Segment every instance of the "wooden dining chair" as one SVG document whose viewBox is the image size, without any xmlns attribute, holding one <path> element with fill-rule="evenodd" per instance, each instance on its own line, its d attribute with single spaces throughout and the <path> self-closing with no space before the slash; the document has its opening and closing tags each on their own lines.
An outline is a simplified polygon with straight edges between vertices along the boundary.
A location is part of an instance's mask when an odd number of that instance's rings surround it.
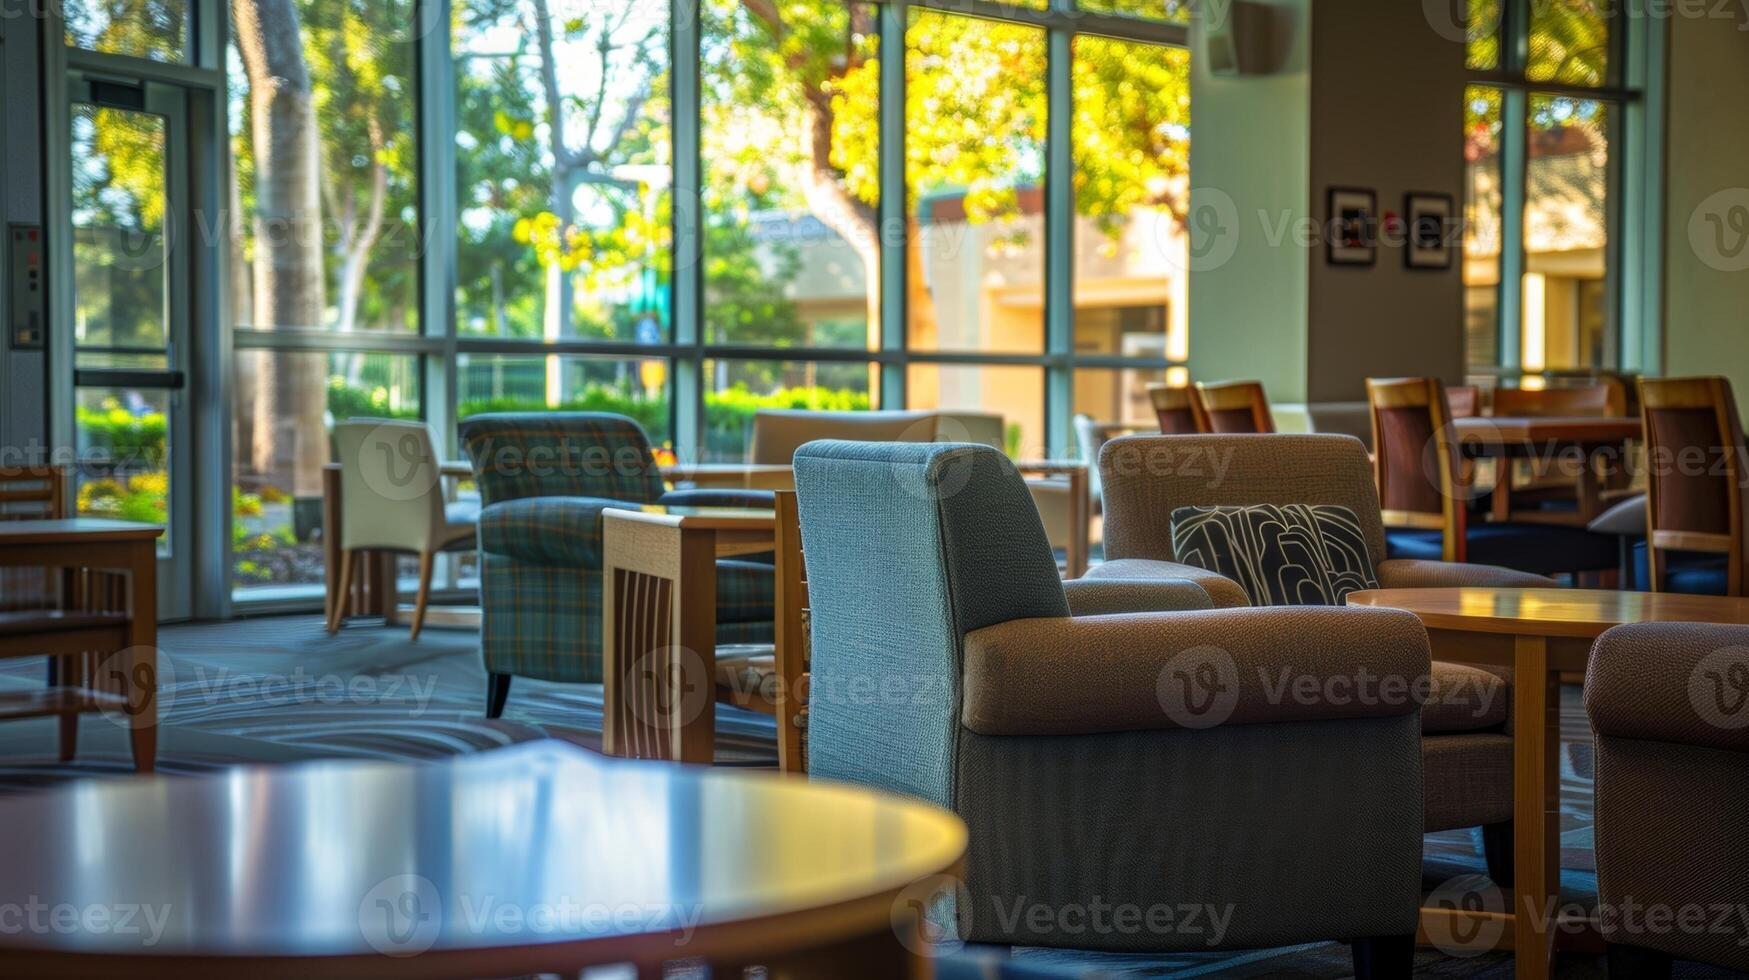
<svg viewBox="0 0 1749 980">
<path fill-rule="evenodd" d="M 1446 391 L 1452 419 L 1482 416 L 1482 401 L 1480 388 L 1472 385 L 1447 387 Z"/>
<path fill-rule="evenodd" d="M 1577 527 L 1514 522 L 1473 521 L 1467 505 L 1473 491 L 1466 480 L 1445 388 L 1437 378 L 1367 379 L 1375 451 L 1374 467 L 1387 535 L 1387 558 L 1439 560 L 1495 565 L 1539 574 L 1574 573 L 1612 568 L 1618 560 L 1614 542 Z"/>
<path fill-rule="evenodd" d="M 0 568 L 0 658 L 49 657 L 48 685 L 44 688 L 0 693 L 0 720 L 54 716 L 59 720 L 59 761 L 69 762 L 76 756 L 79 715 L 126 703 L 123 696 L 109 691 L 101 670 L 106 659 L 127 648 L 125 600 L 118 601 L 117 576 L 102 572 L 29 568 Z M 67 516 L 68 480 L 65 469 L 52 466 L 0 467 L 0 520 L 60 520 Z"/>
<path fill-rule="evenodd" d="M 1200 401 L 1191 387 L 1162 384 L 1148 385 L 1147 392 L 1160 426 L 1160 433 L 1170 435 L 1203 433 L 1208 431 L 1206 420 L 1202 417 Z"/>
<path fill-rule="evenodd" d="M 1260 381 L 1236 381 L 1211 384 L 1197 383 L 1195 389 L 1205 427 L 1202 431 L 1214 433 L 1273 433 L 1275 428 L 1266 393 Z"/>
<path fill-rule="evenodd" d="M 1577 524 L 1589 522 L 1597 513 L 1584 502 L 1597 500 L 1607 480 L 1625 477 L 1625 466 L 1603 475 L 1587 470 L 1584 462 L 1568 458 L 1519 460 L 1510 466 L 1502 464 L 1493 504 L 1496 519 Z M 1618 381 L 1607 379 L 1584 385 L 1569 381 L 1557 388 L 1498 388 L 1493 394 L 1493 415 L 1499 417 L 1622 417 L 1628 408 L 1625 391 Z M 1582 481 L 1590 481 L 1590 488 L 1581 487 Z"/>
<path fill-rule="evenodd" d="M 1646 569 L 1643 581 L 1651 590 L 1735 596 L 1745 595 L 1744 515 L 1749 502 L 1744 485 L 1744 433 L 1730 382 L 1722 376 L 1640 380 L 1639 391 L 1648 459 Z"/>
<path fill-rule="evenodd" d="M 790 773 L 805 773 L 810 647 L 810 617 L 795 490 L 778 490 L 773 493 L 774 527 L 775 607 L 785 613 L 774 624 L 773 643 L 718 647 L 714 660 L 714 701 L 775 717 L 780 770 Z M 610 677 L 604 688 L 604 748 L 608 753 L 633 758 L 679 761 L 679 746 L 712 742 L 715 731 L 701 729 L 711 726 L 710 713 L 678 719 L 679 732 L 656 730 L 650 719 L 669 718 L 672 713 L 661 710 L 661 691 L 635 670 L 627 671 L 610 651 L 607 667 Z"/>
</svg>

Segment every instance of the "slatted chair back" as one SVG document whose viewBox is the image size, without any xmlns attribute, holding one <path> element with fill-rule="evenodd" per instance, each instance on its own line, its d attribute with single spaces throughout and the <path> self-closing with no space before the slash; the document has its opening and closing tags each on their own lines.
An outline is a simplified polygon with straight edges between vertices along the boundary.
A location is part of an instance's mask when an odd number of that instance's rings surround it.
<svg viewBox="0 0 1749 980">
<path fill-rule="evenodd" d="M 1744 433 L 1730 382 L 1722 376 L 1640 380 L 1639 390 L 1648 461 L 1647 524 L 1647 557 L 1649 581 L 1654 592 L 1664 590 L 1668 552 L 1696 552 L 1728 555 L 1726 595 L 1743 596 L 1746 582 L 1744 536 L 1749 496 L 1744 487 Z"/>
<path fill-rule="evenodd" d="M 1222 434 L 1245 433 L 1273 433 L 1275 428 L 1266 393 L 1260 381 L 1234 381 L 1213 384 L 1197 383 L 1195 387 L 1205 427 L 1203 431 Z"/>
<path fill-rule="evenodd" d="M 65 469 L 55 466 L 0 467 L 0 520 L 24 520 L 61 519 L 67 516 L 67 482 Z M 62 575 L 55 570 L 34 568 L 0 568 L 0 610 L 12 611 L 57 608 L 63 599 Z"/>
<path fill-rule="evenodd" d="M 1367 379 L 1374 448 L 1374 469 L 1386 527 L 1441 530 L 1443 534 L 1443 560 L 1461 562 L 1465 560 L 1465 510 L 1461 501 L 1462 467 L 1450 425 L 1451 411 L 1443 385 L 1436 377 L 1434 378 Z"/>
</svg>

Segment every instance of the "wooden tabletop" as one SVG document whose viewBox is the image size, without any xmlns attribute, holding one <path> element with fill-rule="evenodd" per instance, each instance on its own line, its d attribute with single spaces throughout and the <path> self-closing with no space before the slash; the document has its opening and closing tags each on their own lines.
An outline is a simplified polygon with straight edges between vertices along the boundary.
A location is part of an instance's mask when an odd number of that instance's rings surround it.
<svg viewBox="0 0 1749 980">
<path fill-rule="evenodd" d="M 1364 590 L 1349 594 L 1347 604 L 1403 609 L 1415 613 L 1427 628 L 1486 633 L 1594 638 L 1615 625 L 1642 622 L 1688 622 L 1749 625 L 1749 599 L 1639 592 L 1545 588 L 1425 588 Z"/>
<path fill-rule="evenodd" d="M 158 538 L 165 530 L 159 525 L 99 518 L 80 518 L 46 520 L 0 521 L 0 546 L 6 545 L 75 543 L 85 541 L 121 541 Z"/>
<path fill-rule="evenodd" d="M 669 505 L 627 505 L 604 508 L 604 515 L 610 513 L 623 519 L 642 519 L 659 520 L 689 528 L 730 529 L 771 528 L 775 521 L 775 512 L 771 509 Z"/>
<path fill-rule="evenodd" d="M 1638 417 L 1518 417 L 1486 416 L 1454 419 L 1452 424 L 1461 444 L 1467 447 L 1524 444 L 1568 443 L 1573 444 L 1604 444 L 1619 443 L 1642 436 L 1642 423 Z"/>
<path fill-rule="evenodd" d="M 959 867 L 967 828 L 951 813 L 892 796 L 779 776 L 612 760 L 547 740 L 431 764 L 336 762 L 236 769 L 204 777 L 86 780 L 69 787 L 0 799 L 0 908 L 71 907 L 83 915 L 108 914 L 97 926 L 0 931 L 0 953 L 13 975 L 142 975 L 228 977 L 492 976 L 575 971 L 582 964 L 741 956 L 862 934 L 892 933 L 893 902 L 909 884 Z"/>
</svg>

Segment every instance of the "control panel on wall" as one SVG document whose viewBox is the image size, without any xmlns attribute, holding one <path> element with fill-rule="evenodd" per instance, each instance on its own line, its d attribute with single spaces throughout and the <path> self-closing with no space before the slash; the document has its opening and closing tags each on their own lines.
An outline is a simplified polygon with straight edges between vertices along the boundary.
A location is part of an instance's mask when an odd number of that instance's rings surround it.
<svg viewBox="0 0 1749 980">
<path fill-rule="evenodd" d="M 45 246 L 41 226 L 14 224 L 9 226 L 9 254 L 10 264 L 9 291 L 11 295 L 10 328 L 13 349 L 39 349 L 43 348 L 46 319 L 46 291 L 44 277 Z"/>
</svg>

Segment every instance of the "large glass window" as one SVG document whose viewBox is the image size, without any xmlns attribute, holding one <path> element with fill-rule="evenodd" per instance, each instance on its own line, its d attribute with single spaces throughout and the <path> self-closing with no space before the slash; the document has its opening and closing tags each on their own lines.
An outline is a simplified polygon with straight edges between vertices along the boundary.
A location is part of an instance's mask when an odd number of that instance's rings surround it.
<svg viewBox="0 0 1749 980">
<path fill-rule="evenodd" d="M 804 0 L 782 4 L 749 4 L 734 0 L 711 0 L 703 5 L 702 146 L 707 171 L 704 192 L 704 331 L 707 342 L 778 347 L 875 348 L 879 343 L 878 127 L 879 83 L 877 12 L 873 5 L 829 0 Z"/>
<path fill-rule="evenodd" d="M 1471 0 L 1470 68 L 1491 70 L 1464 93 L 1466 190 L 1464 255 L 1465 327 L 1468 364 L 1473 374 L 1505 384 L 1540 383 L 1543 372 L 1612 369 L 1619 365 L 1620 291 L 1612 243 L 1624 202 L 1612 199 L 1624 106 L 1637 93 L 1613 86 L 1621 72 L 1610 53 L 1620 40 L 1620 16 L 1601 0 L 1555 0 L 1530 5 L 1528 19 L 1502 18 L 1499 0 Z"/>
<path fill-rule="evenodd" d="M 909 345 L 916 350 L 1040 353 L 1044 348 L 1044 164 L 1047 121 L 1046 32 L 1036 28 L 914 8 L 906 34 L 906 182 L 910 199 L 906 210 L 915 226 L 909 251 L 908 286 Z"/>
<path fill-rule="evenodd" d="M 65 22 L 66 42 L 69 46 L 99 52 L 135 56 L 163 62 L 184 62 L 188 55 L 191 1 L 187 0 L 65 0 L 61 7 Z"/>
<path fill-rule="evenodd" d="M 1145 384 L 1183 370 L 1188 351 L 1184 224 L 1189 131 L 1185 5 L 1177 0 L 1083 0 L 1077 10 L 1046 0 L 979 5 L 975 15 L 931 0 L 900 10 L 873 0 L 631 0 L 452 0 L 443 23 L 422 24 L 415 0 L 249 0 L 234 11 L 229 63 L 235 251 L 229 258 L 236 358 L 234 580 L 243 596 L 312 588 L 323 577 L 319 496 L 334 423 L 362 414 L 428 418 L 452 451 L 455 421 L 485 411 L 607 411 L 635 418 L 659 448 L 685 460 L 748 460 L 758 410 L 915 408 L 959 412 L 985 440 L 1032 459 L 1070 453 L 1068 417 L 1079 411 L 1107 422 L 1146 417 Z M 1064 202 L 1074 249 L 1046 254 Z M 1065 160 L 1064 185 L 1047 182 L 1046 158 Z M 1069 52 L 1068 72 L 1051 72 L 1050 51 Z M 698 261 L 676 244 L 697 233 Z M 115 318 L 93 308 L 93 330 Z"/>
<path fill-rule="evenodd" d="M 456 292 L 457 329 L 461 334 L 540 340 L 610 340 L 660 344 L 670 336 L 671 140 L 669 117 L 669 13 L 663 2 L 599 3 L 587 0 L 455 0 L 453 33 L 457 207 Z"/>
</svg>

